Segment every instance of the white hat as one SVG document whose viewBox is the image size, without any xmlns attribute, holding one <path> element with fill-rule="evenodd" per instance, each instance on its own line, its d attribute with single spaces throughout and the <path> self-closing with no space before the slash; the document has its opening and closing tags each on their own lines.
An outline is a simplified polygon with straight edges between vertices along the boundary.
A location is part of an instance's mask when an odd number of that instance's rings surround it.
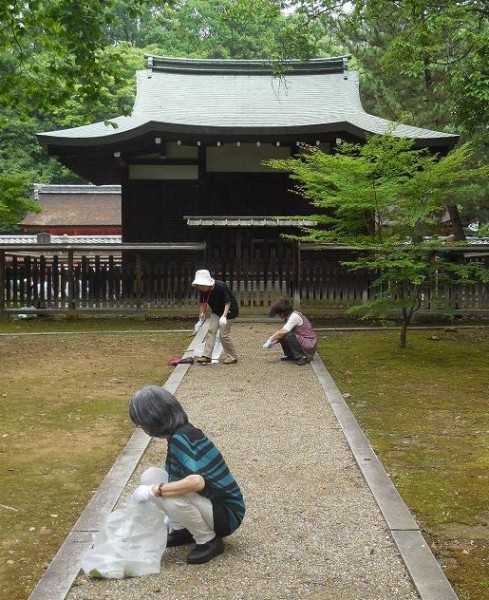
<svg viewBox="0 0 489 600">
<path fill-rule="evenodd" d="M 195 277 L 192 283 L 193 286 L 207 286 L 212 287 L 216 281 L 211 277 L 209 270 L 204 269 L 196 271 Z"/>
</svg>

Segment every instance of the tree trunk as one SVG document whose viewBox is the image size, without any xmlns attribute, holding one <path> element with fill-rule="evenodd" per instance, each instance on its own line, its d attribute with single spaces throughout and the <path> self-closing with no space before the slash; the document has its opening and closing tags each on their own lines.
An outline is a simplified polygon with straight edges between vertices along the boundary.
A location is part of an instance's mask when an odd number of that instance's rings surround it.
<svg viewBox="0 0 489 600">
<path fill-rule="evenodd" d="M 410 319 L 407 311 L 403 306 L 402 311 L 402 318 L 400 336 L 400 347 L 402 348 L 406 348 L 407 344 L 407 331 Z"/>
<path fill-rule="evenodd" d="M 465 241 L 466 239 L 465 233 L 463 229 L 462 223 L 459 211 L 457 206 L 453 204 L 450 204 L 446 206 L 452 223 L 453 233 L 455 236 L 455 241 Z"/>
</svg>

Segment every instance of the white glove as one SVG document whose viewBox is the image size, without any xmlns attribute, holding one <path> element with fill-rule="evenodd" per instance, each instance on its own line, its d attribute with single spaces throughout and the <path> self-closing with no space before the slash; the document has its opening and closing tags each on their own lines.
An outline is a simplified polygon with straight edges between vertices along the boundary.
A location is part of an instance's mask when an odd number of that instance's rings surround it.
<svg viewBox="0 0 489 600">
<path fill-rule="evenodd" d="M 198 321 L 195 325 L 194 328 L 194 332 L 196 333 L 200 330 L 203 325 L 205 321 L 205 316 L 204 318 L 200 317 Z"/>
<path fill-rule="evenodd" d="M 221 316 L 219 319 L 219 325 L 221 326 L 225 326 L 227 323 L 227 318 L 225 316 Z"/>
<path fill-rule="evenodd" d="M 154 486 L 150 485 L 141 485 L 137 487 L 132 496 L 137 503 L 143 503 L 156 498 L 152 491 Z"/>
<path fill-rule="evenodd" d="M 269 338 L 263 345 L 263 349 L 267 350 L 271 348 L 274 344 Z"/>
</svg>

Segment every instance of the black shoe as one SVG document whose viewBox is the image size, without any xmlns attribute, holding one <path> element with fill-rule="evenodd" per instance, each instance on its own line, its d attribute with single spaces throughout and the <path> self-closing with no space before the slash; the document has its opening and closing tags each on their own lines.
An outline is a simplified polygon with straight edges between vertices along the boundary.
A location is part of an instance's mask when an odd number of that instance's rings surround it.
<svg viewBox="0 0 489 600">
<path fill-rule="evenodd" d="M 192 543 L 196 543 L 191 533 L 186 529 L 182 529 L 180 530 L 175 530 L 168 534 L 167 539 L 167 547 L 174 547 Z"/>
<path fill-rule="evenodd" d="M 207 562 L 224 552 L 224 545 L 221 537 L 216 536 L 214 539 L 204 544 L 197 544 L 193 550 L 187 555 L 187 564 L 202 564 Z"/>
<path fill-rule="evenodd" d="M 292 361 L 297 360 L 292 357 L 293 356 L 285 355 L 280 358 L 281 361 Z"/>
<path fill-rule="evenodd" d="M 297 366 L 302 366 L 306 365 L 309 361 L 309 360 L 306 356 L 302 356 L 297 362 Z"/>
</svg>

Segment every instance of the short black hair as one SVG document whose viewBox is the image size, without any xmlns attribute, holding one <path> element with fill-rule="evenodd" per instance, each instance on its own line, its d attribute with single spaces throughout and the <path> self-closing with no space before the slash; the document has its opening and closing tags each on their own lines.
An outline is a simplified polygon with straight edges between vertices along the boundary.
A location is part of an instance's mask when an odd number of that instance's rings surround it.
<svg viewBox="0 0 489 600">
<path fill-rule="evenodd" d="M 173 434 L 176 429 L 188 423 L 188 416 L 180 403 L 173 394 L 161 387 L 151 385 L 144 387 L 134 394 L 129 407 L 129 415 L 132 421 L 135 425 L 140 427 L 149 435 L 153 437 L 164 437 Z"/>
</svg>

